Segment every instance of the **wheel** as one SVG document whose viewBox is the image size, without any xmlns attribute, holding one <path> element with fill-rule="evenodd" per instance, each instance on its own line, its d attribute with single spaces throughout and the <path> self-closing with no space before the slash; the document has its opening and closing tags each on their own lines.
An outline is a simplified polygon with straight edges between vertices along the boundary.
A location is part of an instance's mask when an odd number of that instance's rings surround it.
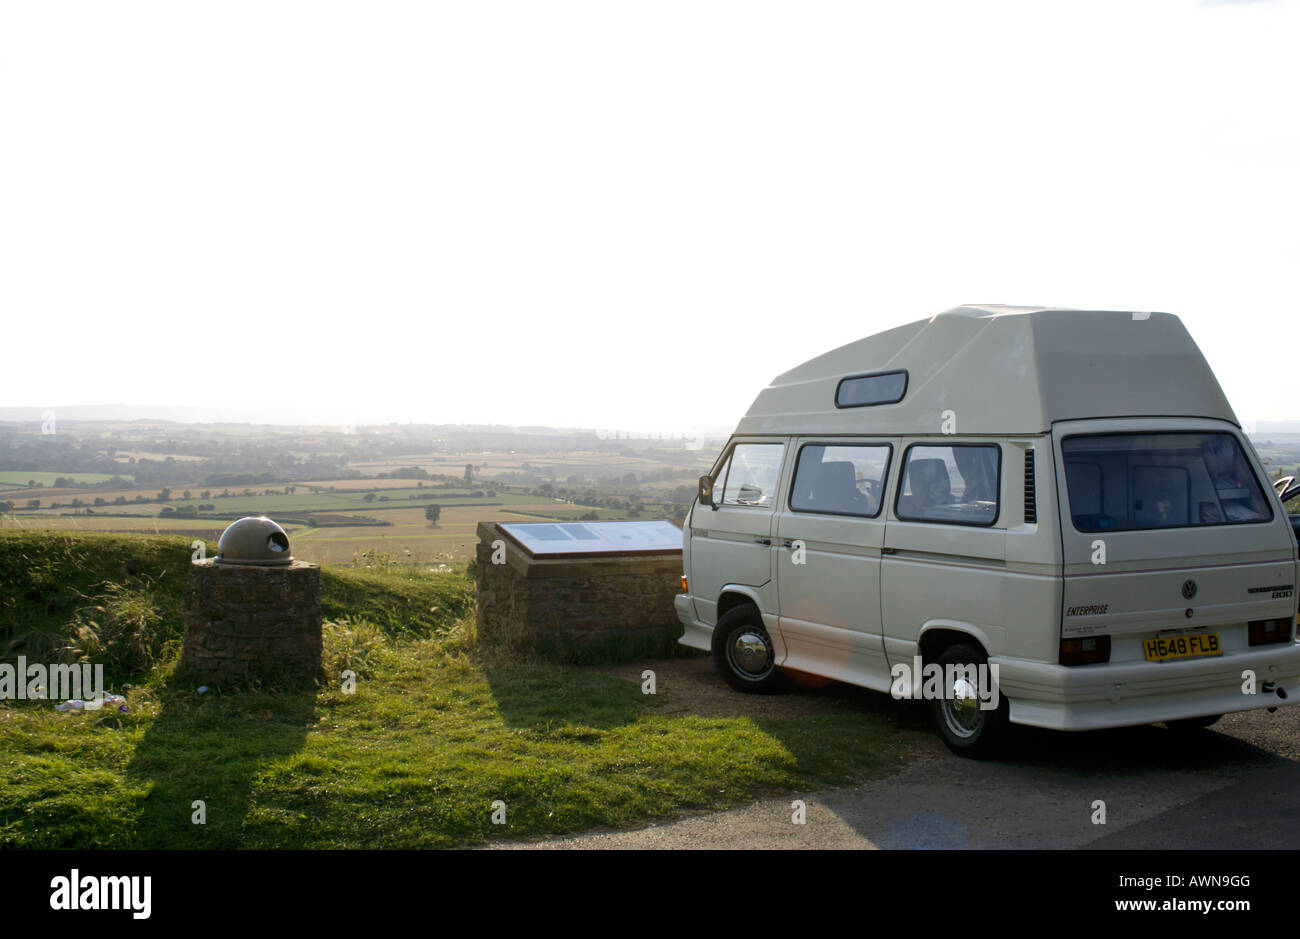
<svg viewBox="0 0 1300 939">
<path fill-rule="evenodd" d="M 771 693 L 781 689 L 784 677 L 775 664 L 775 653 L 770 635 L 764 627 L 761 616 L 754 606 L 747 604 L 731 609 L 720 618 L 713 631 L 712 652 L 715 667 L 733 689 L 749 693 Z"/>
<path fill-rule="evenodd" d="M 1215 714 L 1169 721 L 1165 722 L 1168 729 L 1179 733 L 1192 732 L 1206 728 L 1218 721 L 1224 715 Z"/>
<path fill-rule="evenodd" d="M 987 656 L 975 645 L 960 643 L 946 649 L 933 663 L 944 670 L 943 687 L 945 695 L 930 702 L 938 733 L 950 750 L 959 755 L 979 759 L 994 757 L 1004 751 L 1010 735 L 1009 706 L 1006 698 L 999 693 L 997 708 L 982 709 L 977 684 L 958 671 L 949 676 L 948 666 L 974 666 L 987 665 Z"/>
</svg>

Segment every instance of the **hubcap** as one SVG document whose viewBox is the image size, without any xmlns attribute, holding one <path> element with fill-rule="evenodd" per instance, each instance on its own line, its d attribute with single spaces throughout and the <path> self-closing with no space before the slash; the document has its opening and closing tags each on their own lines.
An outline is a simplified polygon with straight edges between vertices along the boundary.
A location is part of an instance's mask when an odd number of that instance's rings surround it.
<svg viewBox="0 0 1300 939">
<path fill-rule="evenodd" d="M 978 730 L 982 717 L 979 697 L 975 686 L 967 677 L 957 676 L 954 680 L 944 704 L 944 716 L 949 729 L 955 734 L 961 737 L 970 737 Z"/>
<path fill-rule="evenodd" d="M 751 629 L 745 629 L 737 634 L 730 647 L 731 661 L 737 670 L 751 677 L 761 677 L 771 668 L 772 652 L 768 638 L 763 634 Z"/>
</svg>

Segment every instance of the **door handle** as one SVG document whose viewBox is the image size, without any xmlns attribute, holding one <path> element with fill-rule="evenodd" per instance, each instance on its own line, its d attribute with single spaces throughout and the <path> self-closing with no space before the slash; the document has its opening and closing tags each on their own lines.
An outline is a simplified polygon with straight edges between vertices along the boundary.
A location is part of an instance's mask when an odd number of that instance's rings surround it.
<svg viewBox="0 0 1300 939">
<path fill-rule="evenodd" d="M 764 545 L 771 545 L 771 538 L 766 538 L 757 537 L 754 539 L 756 543 Z"/>
<path fill-rule="evenodd" d="M 793 542 L 789 540 L 783 541 L 781 546 L 784 548 L 793 548 Z"/>
<path fill-rule="evenodd" d="M 879 552 L 883 555 L 896 555 L 898 551 L 898 548 L 888 547 L 882 547 Z"/>
</svg>

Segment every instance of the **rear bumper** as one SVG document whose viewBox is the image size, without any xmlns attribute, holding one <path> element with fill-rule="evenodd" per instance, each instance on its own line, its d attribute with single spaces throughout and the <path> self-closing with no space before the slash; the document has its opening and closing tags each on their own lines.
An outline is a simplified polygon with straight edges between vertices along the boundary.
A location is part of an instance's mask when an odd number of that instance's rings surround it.
<svg viewBox="0 0 1300 939">
<path fill-rule="evenodd" d="M 1011 722 L 1062 730 L 1086 730 L 1126 726 L 1300 703 L 1300 644 L 1293 643 L 1213 658 L 1156 663 L 1136 662 L 1073 667 L 995 656 L 988 661 L 997 665 L 1000 693 L 1009 700 Z M 1256 694 L 1243 694 L 1246 670 L 1254 671 Z M 1262 689 L 1270 682 L 1286 696 Z"/>
</svg>

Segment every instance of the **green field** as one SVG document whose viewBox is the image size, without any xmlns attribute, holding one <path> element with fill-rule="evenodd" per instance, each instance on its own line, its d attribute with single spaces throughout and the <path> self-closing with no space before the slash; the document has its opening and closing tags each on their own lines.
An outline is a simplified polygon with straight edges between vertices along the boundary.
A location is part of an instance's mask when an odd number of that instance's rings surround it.
<svg viewBox="0 0 1300 939">
<path fill-rule="evenodd" d="M 407 488 L 384 489 L 374 493 L 372 501 L 366 501 L 367 492 L 354 490 L 314 493 L 302 491 L 307 487 L 299 485 L 299 491 L 286 495 L 282 493 L 243 495 L 233 495 L 223 498 L 215 496 L 207 500 L 196 498 L 188 500 L 174 498 L 166 504 L 175 507 L 204 504 L 214 505 L 213 511 L 221 513 L 255 513 L 295 515 L 313 512 L 340 512 L 346 514 L 365 514 L 415 506 L 422 507 L 427 504 L 458 505 L 500 503 L 550 505 L 552 501 L 542 497 L 508 494 L 499 490 L 494 497 L 469 495 L 470 490 L 442 490 Z"/>
<path fill-rule="evenodd" d="M 265 514 L 282 523 L 290 537 L 294 557 L 314 563 L 373 567 L 395 564 L 429 565 L 462 565 L 474 556 L 478 522 L 521 522 L 576 519 L 593 512 L 604 520 L 628 518 L 626 509 L 590 508 L 544 498 L 499 491 L 496 499 L 476 499 L 459 496 L 435 500 L 399 500 L 365 503 L 357 493 L 347 493 L 330 508 L 346 507 L 346 514 L 369 516 L 389 524 L 381 526 L 334 526 L 312 527 L 286 522 L 285 518 L 310 518 L 312 511 L 302 508 L 302 495 L 243 496 L 213 501 L 220 513 Z M 216 538 L 230 523 L 230 519 L 149 515 L 160 511 L 162 503 L 101 507 L 92 514 L 56 514 L 47 509 L 0 517 L 0 530 L 184 534 L 194 537 Z M 440 505 L 441 513 L 436 527 L 423 514 L 428 504 Z M 114 511 L 143 515 L 147 517 L 113 516 Z M 298 498 L 299 509 L 285 507 Z"/>
<path fill-rule="evenodd" d="M 111 474 L 42 472 L 32 471 L 0 471 L 0 487 L 26 487 L 30 480 L 47 487 L 53 486 L 55 480 L 61 477 L 80 483 L 95 484 L 114 478 Z M 131 480 L 135 478 L 129 473 L 116 474 L 121 478 Z"/>
<path fill-rule="evenodd" d="M 571 506 L 549 506 L 513 502 L 503 506 L 462 505 L 443 507 L 437 526 L 433 526 L 424 518 L 422 505 L 376 514 L 391 525 L 383 527 L 338 527 L 306 528 L 290 534 L 295 557 L 321 564 L 351 564 L 402 563 L 428 565 L 444 564 L 461 565 L 474 556 L 478 522 L 526 522 L 557 518 L 570 519 L 594 511 L 602 519 L 625 518 L 626 512 L 604 509 L 594 510 Z M 368 558 L 357 558 L 359 552 L 371 552 Z"/>
</svg>

